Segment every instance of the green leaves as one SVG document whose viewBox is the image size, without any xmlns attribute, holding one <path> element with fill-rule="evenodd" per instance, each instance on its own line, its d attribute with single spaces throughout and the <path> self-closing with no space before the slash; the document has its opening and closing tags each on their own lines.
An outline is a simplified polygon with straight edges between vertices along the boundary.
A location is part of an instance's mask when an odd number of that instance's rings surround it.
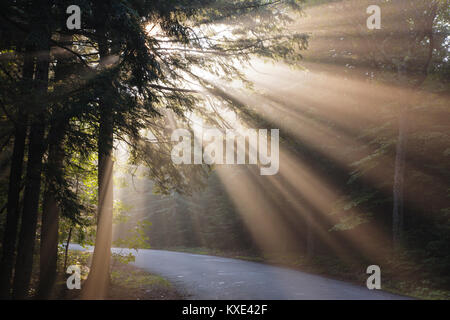
<svg viewBox="0 0 450 320">
<path fill-rule="evenodd" d="M 150 248 L 148 243 L 149 239 L 148 234 L 151 223 L 146 220 L 142 220 L 134 224 L 133 227 L 125 232 L 124 237 L 116 239 L 113 243 L 114 246 L 136 250 Z"/>
<path fill-rule="evenodd" d="M 342 218 L 339 223 L 335 224 L 330 230 L 331 231 L 344 231 L 353 229 L 364 223 L 368 223 L 371 221 L 372 215 L 371 213 L 356 213 L 349 215 Z"/>
</svg>

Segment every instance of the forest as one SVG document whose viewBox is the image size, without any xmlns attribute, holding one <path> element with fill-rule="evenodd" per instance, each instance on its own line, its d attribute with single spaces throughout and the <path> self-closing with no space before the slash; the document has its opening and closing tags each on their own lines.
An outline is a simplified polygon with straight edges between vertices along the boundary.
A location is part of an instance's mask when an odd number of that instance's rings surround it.
<svg viewBox="0 0 450 320">
<path fill-rule="evenodd" d="M 111 276 L 112 246 L 139 250 L 156 249 L 210 254 L 278 265 L 364 285 L 367 265 L 380 266 L 385 291 L 423 299 L 450 299 L 450 97 L 450 2 L 445 0 L 96 0 L 9 0 L 0 2 L 0 299 L 54 299 L 54 288 L 66 275 L 68 243 L 94 247 L 81 293 L 82 299 L 105 299 Z M 173 161 L 176 142 L 172 137 L 177 128 L 196 136 L 207 128 L 224 135 L 231 130 L 244 136 L 247 129 L 267 130 L 272 139 L 255 144 L 273 161 L 278 160 L 279 168 L 270 175 L 261 175 L 261 169 L 268 164 L 260 156 L 254 161 L 250 136 L 230 154 L 236 163 L 196 161 L 195 151 L 206 152 L 209 141 L 188 140 L 194 151 L 188 163 Z M 371 5 L 381 8 L 378 27 L 370 27 Z M 224 150 L 224 142 L 216 136 L 214 142 Z M 74 5 L 80 9 L 79 16 L 68 8 Z M 273 139 L 275 130 L 279 130 L 279 141 Z M 69 25 L 79 18 L 80 26 Z"/>
</svg>

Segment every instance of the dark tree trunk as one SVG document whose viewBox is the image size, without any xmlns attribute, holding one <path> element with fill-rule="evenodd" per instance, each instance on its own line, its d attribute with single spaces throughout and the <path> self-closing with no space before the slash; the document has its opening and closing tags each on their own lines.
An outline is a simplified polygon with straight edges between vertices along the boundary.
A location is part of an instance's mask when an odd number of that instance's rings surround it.
<svg viewBox="0 0 450 320">
<path fill-rule="evenodd" d="M 69 231 L 65 248 L 64 264 L 63 269 L 65 273 L 67 267 L 68 253 L 70 243 L 72 234 L 73 226 L 71 226 L 69 230 Z"/>
<path fill-rule="evenodd" d="M 25 180 L 24 203 L 17 258 L 14 277 L 13 296 L 16 299 L 25 299 L 27 296 L 32 271 L 39 201 L 41 186 L 42 163 L 44 151 L 45 120 L 43 110 L 46 105 L 46 96 L 48 85 L 50 54 L 49 42 L 50 36 L 47 24 L 49 20 L 49 9 L 48 4 L 39 3 L 39 21 L 36 27 L 42 36 L 37 50 L 38 54 L 36 67 L 35 88 L 37 103 L 32 111 L 33 119 L 30 132 L 28 155 L 27 172 Z"/>
<path fill-rule="evenodd" d="M 313 214 L 314 213 L 310 212 L 307 214 L 306 221 L 307 224 L 306 229 L 307 227 L 306 234 L 306 255 L 308 259 L 310 259 L 314 257 L 315 253 L 315 234 L 314 225 Z"/>
<path fill-rule="evenodd" d="M 398 249 L 402 238 L 404 214 L 404 191 L 405 185 L 404 181 L 405 177 L 406 156 L 407 134 L 407 111 L 406 109 L 399 115 L 398 126 L 398 134 L 396 150 L 395 167 L 393 194 L 393 241 L 394 249 Z"/>
<path fill-rule="evenodd" d="M 25 145 L 27 129 L 27 117 L 19 110 L 19 116 L 16 120 L 14 144 L 10 170 L 7 206 L 7 215 L 4 236 L 2 258 L 0 264 L 0 299 L 10 299 L 11 281 L 15 255 L 18 225 L 20 218 L 19 203 L 23 166 Z M 23 71 L 23 80 L 27 82 L 32 80 L 34 70 L 33 63 L 33 58 L 28 49 L 25 53 Z"/>
<path fill-rule="evenodd" d="M 404 104 L 398 117 L 398 133 L 396 149 L 394 181 L 393 188 L 393 211 L 392 220 L 393 246 L 394 250 L 398 250 L 403 237 L 404 221 L 404 212 L 406 156 L 408 133 L 408 120 L 409 106 L 415 103 L 414 99 L 415 93 L 408 95 L 400 102 Z M 439 4 L 436 2 L 430 2 L 429 7 L 425 7 L 429 13 L 422 23 L 424 32 L 428 38 L 429 42 L 427 55 L 419 77 L 413 88 L 416 93 L 426 80 L 428 75 L 428 71 L 433 57 L 434 42 L 433 29 L 434 21 L 437 15 Z M 402 83 L 407 83 L 408 77 L 406 63 L 405 61 L 398 66 L 398 74 L 399 78 Z"/>
<path fill-rule="evenodd" d="M 14 292 L 13 294 L 15 299 L 22 299 L 26 298 L 31 275 L 36 231 L 39 200 L 41 184 L 42 162 L 44 149 L 43 145 L 44 131 L 44 127 L 43 123 L 35 123 L 32 127 L 30 133 L 29 153 L 24 197 L 24 206 L 22 216 L 21 231 L 20 229 L 18 250 L 14 280 Z"/>
<path fill-rule="evenodd" d="M 60 126 L 54 126 L 50 131 L 49 136 L 53 137 L 50 141 L 48 161 L 48 167 L 46 189 L 43 200 L 43 206 L 41 232 L 40 253 L 40 267 L 39 290 L 39 298 L 44 299 L 49 298 L 56 278 L 57 270 L 58 234 L 60 209 L 55 196 L 57 189 L 57 180 L 62 176 L 64 153 L 62 145 L 64 134 L 64 129 Z"/>
<path fill-rule="evenodd" d="M 53 115 L 53 122 L 48 136 L 49 146 L 49 153 L 47 162 L 46 183 L 46 189 L 44 194 L 41 231 L 40 254 L 40 274 L 38 295 L 40 299 L 48 299 L 51 294 L 57 274 L 58 242 L 59 219 L 60 213 L 59 205 L 55 196 L 58 190 L 58 181 L 63 179 L 64 143 L 64 137 L 69 121 L 66 113 L 61 114 L 61 110 L 56 110 Z M 57 64 L 55 72 L 55 82 L 62 81 L 69 75 L 66 73 L 67 63 L 70 59 L 70 54 L 62 48 L 57 55 Z M 73 37 L 69 35 L 63 35 L 60 39 L 62 43 L 71 43 Z"/>
</svg>

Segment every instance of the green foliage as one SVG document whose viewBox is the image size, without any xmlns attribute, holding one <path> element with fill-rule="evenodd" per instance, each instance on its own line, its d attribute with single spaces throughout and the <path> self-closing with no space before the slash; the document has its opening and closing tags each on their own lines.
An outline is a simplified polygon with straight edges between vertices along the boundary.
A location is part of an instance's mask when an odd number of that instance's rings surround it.
<svg viewBox="0 0 450 320">
<path fill-rule="evenodd" d="M 346 215 L 343 219 L 342 218 L 340 223 L 334 225 L 332 229 L 329 231 L 342 231 L 349 230 L 353 229 L 358 226 L 365 223 L 369 223 L 372 216 L 372 214 L 370 213 L 354 213 L 354 214 L 347 216 Z"/>
<path fill-rule="evenodd" d="M 149 237 L 147 235 L 149 229 L 150 231 L 151 222 L 143 220 L 145 221 L 139 221 L 130 231 L 129 229 L 124 238 L 120 238 L 116 239 L 113 243 L 114 246 L 138 250 L 139 249 L 147 249 L 151 247 L 148 244 Z"/>
<path fill-rule="evenodd" d="M 75 265 L 80 267 L 81 275 L 81 280 L 86 280 L 88 276 L 89 272 L 89 261 L 91 257 L 92 253 L 88 251 L 80 252 L 82 251 L 73 251 L 69 250 L 67 257 L 67 263 L 66 268 L 71 265 Z M 64 265 L 65 257 L 65 250 L 60 246 L 58 249 L 58 271 L 61 274 L 66 275 L 66 270 L 63 269 Z"/>
<path fill-rule="evenodd" d="M 128 264 L 135 261 L 135 255 L 132 253 L 131 252 L 127 253 L 122 253 L 112 252 L 111 256 L 114 261 L 122 264 Z"/>
</svg>

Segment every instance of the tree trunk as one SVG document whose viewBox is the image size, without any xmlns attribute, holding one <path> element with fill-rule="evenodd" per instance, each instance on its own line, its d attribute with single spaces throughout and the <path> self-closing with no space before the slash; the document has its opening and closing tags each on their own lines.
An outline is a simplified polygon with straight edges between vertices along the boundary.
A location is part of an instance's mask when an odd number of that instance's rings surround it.
<svg viewBox="0 0 450 320">
<path fill-rule="evenodd" d="M 68 253 L 70 243 L 72 234 L 73 226 L 71 226 L 69 230 L 69 231 L 68 235 L 65 249 L 64 264 L 63 269 L 65 273 L 67 267 Z"/>
<path fill-rule="evenodd" d="M 407 110 L 405 110 L 399 115 L 398 124 L 398 136 L 396 149 L 395 170 L 393 192 L 393 244 L 395 249 L 398 248 L 402 239 L 403 228 L 404 212 L 404 180 L 406 160 L 407 130 Z"/>
<path fill-rule="evenodd" d="M 306 255 L 308 259 L 310 259 L 314 257 L 315 247 L 314 226 L 313 219 L 313 213 L 309 212 L 306 219 L 307 224 L 306 239 Z"/>
<path fill-rule="evenodd" d="M 50 131 L 49 136 L 53 137 L 50 141 L 48 161 L 48 167 L 46 189 L 43 200 L 43 206 L 41 232 L 40 255 L 40 268 L 39 291 L 39 298 L 44 299 L 49 298 L 56 278 L 57 270 L 58 234 L 60 209 L 55 196 L 57 185 L 56 181 L 62 175 L 64 154 L 62 147 L 64 132 L 64 126 L 55 125 Z"/>
<path fill-rule="evenodd" d="M 32 112 L 33 118 L 30 134 L 28 154 L 27 172 L 25 182 L 24 203 L 17 258 L 14 277 L 13 296 L 16 299 L 23 299 L 27 297 L 32 270 L 38 210 L 41 185 L 42 162 L 45 149 L 43 143 L 45 132 L 45 123 L 43 110 L 46 104 L 45 99 L 48 87 L 50 52 L 49 42 L 50 34 L 46 24 L 49 20 L 49 6 L 40 3 L 39 17 L 41 24 L 35 27 L 39 29 L 42 36 L 37 50 L 38 54 L 36 69 L 35 86 L 38 104 Z"/>
<path fill-rule="evenodd" d="M 83 295 L 83 299 L 103 299 L 106 297 L 109 284 L 109 280 L 111 253 L 112 231 L 113 203 L 113 162 L 112 158 L 113 144 L 113 119 L 111 101 L 108 92 L 111 88 L 110 83 L 104 83 L 105 96 L 100 97 L 99 107 L 100 111 L 100 122 L 98 144 L 98 205 L 96 238 L 94 252 L 89 276 L 84 288 Z M 105 32 L 102 26 L 99 26 L 97 30 L 99 37 L 99 43 L 100 65 L 102 68 L 106 67 L 106 63 L 109 53 L 108 45 L 105 39 Z M 104 12 L 101 9 L 97 12 Z M 100 18 L 99 21 L 104 21 Z"/>
<path fill-rule="evenodd" d="M 113 200 L 113 182 L 112 178 L 113 170 L 113 162 L 110 154 L 103 154 L 99 153 L 98 177 L 99 181 L 98 217 L 96 237 L 94 253 L 88 280 L 85 286 L 83 296 L 84 299 L 105 299 L 109 284 L 109 274 L 111 254 L 112 224 Z"/>
<path fill-rule="evenodd" d="M 20 218 L 19 203 L 23 166 L 25 145 L 27 129 L 27 116 L 19 110 L 19 116 L 16 123 L 14 144 L 10 170 L 7 206 L 7 213 L 3 245 L 2 258 L 0 264 L 0 299 L 10 299 L 11 281 L 15 254 L 18 226 Z M 23 81 L 31 81 L 34 70 L 33 58 L 28 48 L 25 53 L 23 71 Z"/>
<path fill-rule="evenodd" d="M 21 228 L 19 238 L 19 245 L 15 271 L 14 284 L 14 298 L 19 299 L 24 299 L 27 294 L 32 269 L 36 230 L 39 200 L 41 184 L 42 162 L 44 148 L 42 142 L 44 135 L 44 127 L 43 123 L 35 123 L 30 132 L 29 155 L 28 159 L 23 211 Z"/>
<path fill-rule="evenodd" d="M 57 273 L 58 243 L 58 239 L 60 208 L 55 197 L 58 186 L 57 180 L 63 178 L 64 142 L 64 135 L 69 122 L 68 116 L 57 110 L 53 115 L 53 123 L 48 136 L 49 146 L 49 153 L 47 163 L 48 168 L 46 178 L 46 189 L 43 200 L 43 207 L 41 231 L 40 256 L 40 274 L 38 295 L 40 299 L 45 299 L 49 298 L 53 288 Z M 62 81 L 68 76 L 65 68 L 70 56 L 67 51 L 61 49 L 57 55 L 57 63 L 55 73 L 55 82 Z M 60 39 L 63 43 L 71 43 L 73 37 L 69 35 L 62 35 Z"/>
<path fill-rule="evenodd" d="M 428 70 L 433 59 L 434 41 L 433 31 L 434 21 L 438 13 L 439 3 L 436 1 L 432 1 L 424 7 L 428 14 L 423 23 L 423 30 L 428 38 L 429 42 L 427 56 L 420 76 L 413 88 L 414 93 L 408 93 L 400 103 L 404 104 L 400 112 L 398 120 L 398 135 L 396 149 L 395 167 L 393 191 L 393 214 L 392 218 L 393 226 L 392 230 L 393 234 L 393 247 L 395 251 L 399 248 L 403 236 L 404 222 L 404 204 L 405 182 L 406 154 L 408 135 L 408 116 L 409 106 L 416 102 L 413 97 L 426 80 L 428 76 Z M 398 74 L 400 83 L 408 83 L 406 62 L 404 61 L 398 65 Z"/>
<path fill-rule="evenodd" d="M 403 229 L 404 203 L 404 179 L 406 155 L 407 129 L 407 118 L 408 108 L 407 97 L 400 100 L 401 108 L 398 117 L 398 134 L 396 148 L 396 154 L 394 168 L 393 199 L 392 231 L 392 237 L 394 251 L 398 249 L 402 238 Z M 403 62 L 398 67 L 398 73 L 399 79 L 402 83 L 406 81 L 406 68 Z"/>
</svg>

